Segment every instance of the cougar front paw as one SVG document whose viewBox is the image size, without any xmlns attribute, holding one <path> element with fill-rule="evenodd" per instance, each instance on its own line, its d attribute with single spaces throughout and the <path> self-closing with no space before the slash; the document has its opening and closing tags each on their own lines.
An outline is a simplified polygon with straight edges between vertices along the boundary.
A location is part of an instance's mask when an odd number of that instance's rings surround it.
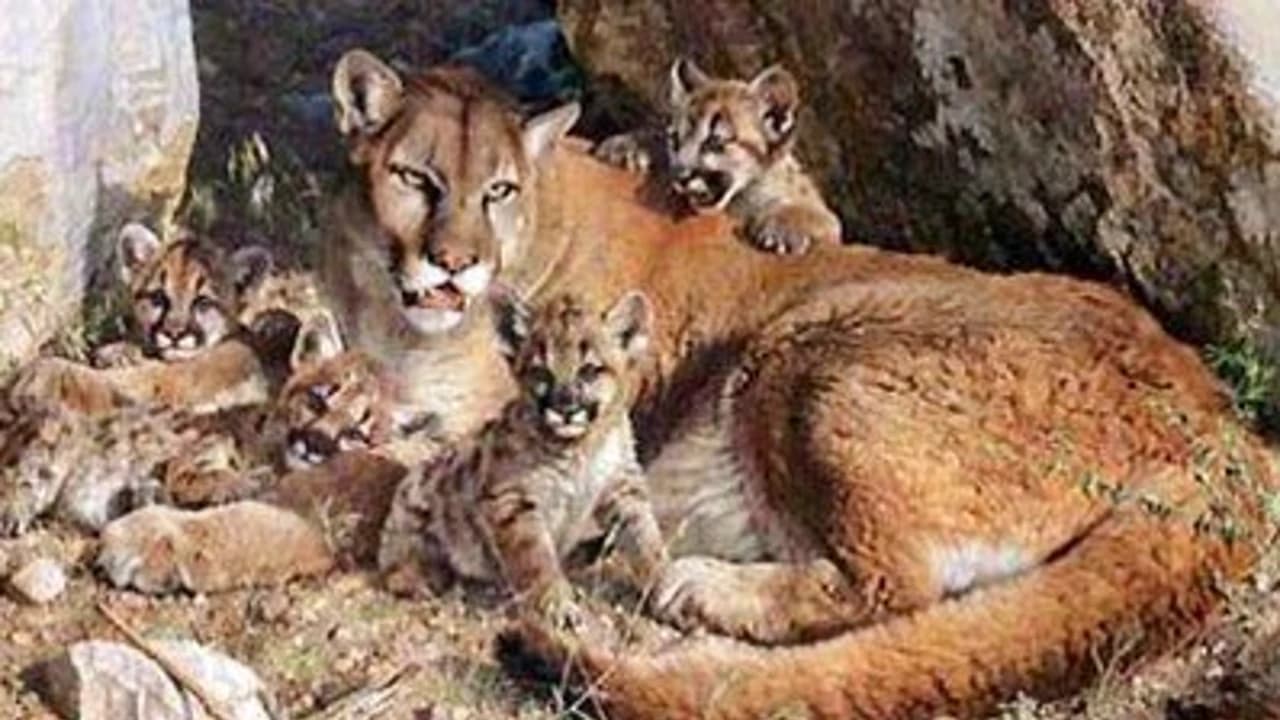
<svg viewBox="0 0 1280 720">
<path fill-rule="evenodd" d="M 748 241 L 754 246 L 764 251 L 782 255 L 796 255 L 806 253 L 814 242 L 813 235 L 809 230 L 794 222 L 790 222 L 787 218 L 770 216 L 748 224 L 745 233 Z"/>
<path fill-rule="evenodd" d="M 148 594 L 162 594 L 184 590 L 195 590 L 187 565 L 191 559 L 193 545 L 181 521 L 183 511 L 164 506 L 151 506 L 132 513 L 110 523 L 102 531 L 100 549 L 95 564 L 101 573 L 117 588 L 132 589 Z"/>
<path fill-rule="evenodd" d="M 609 164 L 640 174 L 647 174 L 652 164 L 650 155 L 638 138 L 631 134 L 619 134 L 605 139 L 596 145 L 592 152 L 595 157 Z"/>
</svg>

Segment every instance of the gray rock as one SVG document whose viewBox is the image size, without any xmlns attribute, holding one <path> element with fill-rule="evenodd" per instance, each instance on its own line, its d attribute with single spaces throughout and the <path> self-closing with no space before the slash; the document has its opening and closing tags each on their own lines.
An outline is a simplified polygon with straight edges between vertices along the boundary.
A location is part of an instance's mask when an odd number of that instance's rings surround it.
<svg viewBox="0 0 1280 720">
<path fill-rule="evenodd" d="M 11 576 L 9 580 L 10 587 L 20 599 L 33 604 L 46 604 L 56 599 L 64 592 L 67 582 L 66 574 L 61 564 L 49 558 L 41 557 L 26 564 Z"/>
<path fill-rule="evenodd" d="M 180 689 L 161 667 L 141 652 L 130 646 L 104 641 L 87 641 L 73 645 L 43 669 L 45 701 L 63 716 L 94 720 L 204 720 L 209 717 L 198 700 L 184 689 Z M 265 686 L 252 670 L 218 652 L 189 641 L 156 641 L 156 646 L 170 660 L 198 679 L 205 693 L 222 704 L 224 711 L 235 720 L 267 720 L 270 716 L 260 698 Z"/>
</svg>

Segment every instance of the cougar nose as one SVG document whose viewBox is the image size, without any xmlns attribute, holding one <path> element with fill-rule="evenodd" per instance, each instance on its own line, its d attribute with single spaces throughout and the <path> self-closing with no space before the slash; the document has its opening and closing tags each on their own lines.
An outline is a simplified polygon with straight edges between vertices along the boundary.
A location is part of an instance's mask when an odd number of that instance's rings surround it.
<svg viewBox="0 0 1280 720">
<path fill-rule="evenodd" d="M 463 270 L 477 263 L 479 258 L 474 254 L 459 252 L 445 249 L 430 254 L 429 258 L 433 264 L 452 274 Z"/>
</svg>

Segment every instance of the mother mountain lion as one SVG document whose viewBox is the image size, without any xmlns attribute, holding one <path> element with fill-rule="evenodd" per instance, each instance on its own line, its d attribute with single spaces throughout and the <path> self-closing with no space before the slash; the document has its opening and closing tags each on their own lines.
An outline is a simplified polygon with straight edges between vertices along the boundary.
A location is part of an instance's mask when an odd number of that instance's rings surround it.
<svg viewBox="0 0 1280 720">
<path fill-rule="evenodd" d="M 466 432 L 501 403 L 500 357 L 486 344 L 471 342 L 483 295 L 495 279 L 532 302 L 567 292 L 602 310 L 632 288 L 651 298 L 656 323 L 634 419 L 656 509 L 675 557 L 654 591 L 652 612 L 678 625 L 707 627 L 751 642 L 693 639 L 660 655 L 624 656 L 599 639 L 527 632 L 528 648 L 554 659 L 572 652 L 610 718 L 907 717 L 980 713 L 1020 691 L 1059 695 L 1084 683 L 1117 652 L 1158 649 L 1186 635 L 1216 607 L 1219 580 L 1241 577 L 1269 535 L 1258 498 L 1275 484 L 1262 444 L 1232 423 L 1219 387 L 1191 350 L 1172 340 L 1135 304 L 1104 286 L 1040 274 L 997 276 L 872 248 L 821 246 L 798 258 L 764 256 L 735 240 L 730 222 L 716 215 L 675 222 L 637 201 L 639 179 L 592 160 L 582 147 L 562 139 L 576 118 L 576 106 L 563 107 L 524 121 L 471 72 L 448 66 L 404 77 L 365 51 L 351 51 L 334 72 L 338 115 L 358 180 L 335 202 L 324 273 L 346 330 L 357 347 L 397 363 L 406 402 L 436 411 L 448 434 Z M 256 505 L 237 529 L 245 547 L 279 547 L 269 515 Z M 169 524 L 114 540 L 142 553 L 200 527 Z M 242 559 L 230 551 L 201 561 L 232 567 Z"/>
</svg>

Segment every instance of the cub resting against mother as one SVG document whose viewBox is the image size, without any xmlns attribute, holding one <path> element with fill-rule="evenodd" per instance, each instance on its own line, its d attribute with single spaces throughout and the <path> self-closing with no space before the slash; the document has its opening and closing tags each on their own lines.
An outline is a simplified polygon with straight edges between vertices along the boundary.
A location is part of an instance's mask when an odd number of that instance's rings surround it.
<svg viewBox="0 0 1280 720">
<path fill-rule="evenodd" d="M 355 180 L 333 204 L 323 274 L 350 341 L 395 369 L 403 402 L 436 413 L 446 439 L 478 428 L 512 392 L 500 359 L 473 329 L 480 298 L 496 279 L 530 302 L 567 292 L 601 310 L 632 288 L 651 298 L 654 314 L 651 360 L 643 366 L 634 419 L 653 504 L 675 560 L 663 572 L 652 608 L 661 618 L 742 638 L 749 644 L 695 638 L 659 655 L 623 655 L 601 638 L 523 628 L 524 648 L 553 661 L 571 654 L 610 718 L 758 718 L 785 711 L 817 718 L 888 718 L 978 714 L 1018 692 L 1057 694 L 1076 688 L 1118 651 L 1157 650 L 1186 635 L 1216 607 L 1219 581 L 1244 575 L 1269 534 L 1258 496 L 1276 485 L 1261 442 L 1233 424 L 1220 388 L 1192 351 L 1171 339 L 1133 301 L 1100 285 L 1041 274 L 988 275 L 938 260 L 859 247 L 820 246 L 799 257 L 777 258 L 746 248 L 719 214 L 676 222 L 640 203 L 638 178 L 598 162 L 564 136 L 578 115 L 571 105 L 525 121 L 469 71 L 445 66 L 404 77 L 368 53 L 351 51 L 333 77 L 339 124 L 349 146 Z M 203 556 L 227 583 L 243 553 L 285 546 L 272 537 L 290 511 L 251 504 L 224 508 L 226 525 L 204 527 L 198 517 L 136 528 L 113 549 L 146 554 L 188 535 L 233 531 L 242 539 Z M 152 563 L 183 563 L 182 556 L 157 554 Z"/>
</svg>

